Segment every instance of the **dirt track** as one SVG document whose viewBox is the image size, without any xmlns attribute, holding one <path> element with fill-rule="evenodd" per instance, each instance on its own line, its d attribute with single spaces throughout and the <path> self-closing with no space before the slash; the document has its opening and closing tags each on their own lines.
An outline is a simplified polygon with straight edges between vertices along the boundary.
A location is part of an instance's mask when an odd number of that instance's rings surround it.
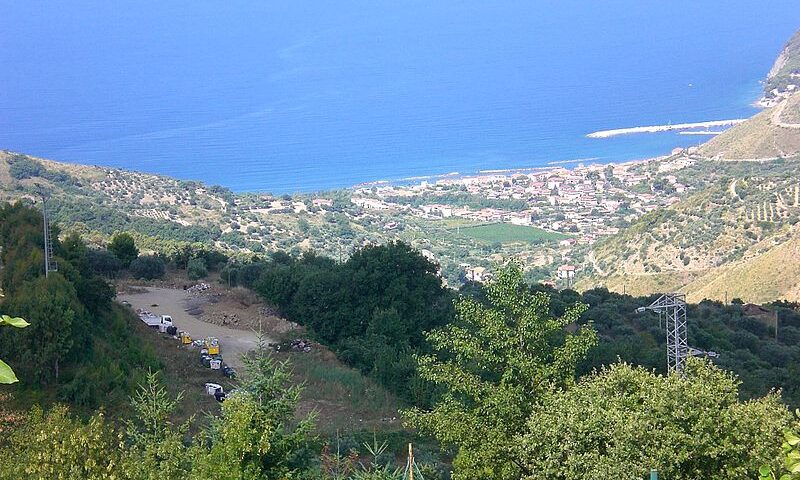
<svg viewBox="0 0 800 480">
<path fill-rule="evenodd" d="M 173 320 L 179 331 L 186 331 L 195 339 L 211 336 L 219 338 L 221 348 L 221 353 L 227 363 L 236 368 L 240 368 L 242 364 L 240 358 L 242 354 L 254 348 L 257 343 L 257 337 L 255 332 L 231 328 L 204 322 L 189 314 L 185 310 L 187 301 L 190 297 L 184 290 L 165 288 L 148 287 L 144 293 L 121 294 L 116 297 L 118 301 L 126 301 L 130 303 L 133 309 L 142 308 L 157 314 L 164 314 L 172 316 Z M 266 342 L 272 342 L 270 338 L 265 338 Z"/>
</svg>

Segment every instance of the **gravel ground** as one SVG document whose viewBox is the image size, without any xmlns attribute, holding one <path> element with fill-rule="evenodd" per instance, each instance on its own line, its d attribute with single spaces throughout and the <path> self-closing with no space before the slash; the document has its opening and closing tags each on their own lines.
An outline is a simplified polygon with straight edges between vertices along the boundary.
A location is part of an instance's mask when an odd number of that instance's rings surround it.
<svg viewBox="0 0 800 480">
<path fill-rule="evenodd" d="M 117 301 L 128 301 L 134 310 L 139 308 L 148 310 L 157 315 L 165 314 L 172 316 L 173 320 L 179 331 L 187 331 L 195 340 L 211 336 L 219 338 L 221 348 L 221 353 L 226 363 L 236 368 L 240 368 L 242 364 L 240 358 L 242 354 L 256 347 L 257 341 L 256 332 L 226 327 L 205 322 L 185 311 L 192 306 L 188 304 L 191 297 L 187 292 L 181 289 L 146 287 L 142 293 L 126 293 L 117 295 Z M 274 342 L 272 338 L 265 338 L 265 342 Z"/>
</svg>

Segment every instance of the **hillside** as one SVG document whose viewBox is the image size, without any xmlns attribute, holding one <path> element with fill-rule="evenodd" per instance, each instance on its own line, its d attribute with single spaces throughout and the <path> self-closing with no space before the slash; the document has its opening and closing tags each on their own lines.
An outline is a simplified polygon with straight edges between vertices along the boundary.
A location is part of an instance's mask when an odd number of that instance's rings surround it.
<svg viewBox="0 0 800 480">
<path fill-rule="evenodd" d="M 757 160 L 792 157 L 800 153 L 800 91 L 791 95 L 776 105 L 761 112 L 745 122 L 732 127 L 700 147 L 699 154 L 705 157 L 720 160 Z"/>
<path fill-rule="evenodd" d="M 780 100 L 781 96 L 791 89 L 788 85 L 796 85 L 800 84 L 800 31 L 797 31 L 787 43 L 777 58 L 770 71 L 765 82 L 764 92 L 765 98 L 761 101 L 768 104 Z"/>
<path fill-rule="evenodd" d="M 667 208 L 654 211 L 633 222 L 629 228 L 596 244 L 586 259 L 593 273 L 577 282 L 580 289 L 602 284 L 614 291 L 638 294 L 672 290 L 685 290 L 690 300 L 699 301 L 705 298 L 723 300 L 738 297 L 755 303 L 781 299 L 800 300 L 800 264 L 797 260 L 800 243 L 800 229 L 797 225 L 800 213 L 800 187 L 796 179 L 797 161 L 800 157 L 800 92 L 795 85 L 800 84 L 800 31 L 798 31 L 780 53 L 765 82 L 765 96 L 760 103 L 769 107 L 745 122 L 734 126 L 704 144 L 692 156 L 695 163 L 677 173 L 680 181 L 696 188 L 695 192 Z"/>
<path fill-rule="evenodd" d="M 673 206 L 645 215 L 619 234 L 597 244 L 593 250 L 594 275 L 579 282 L 580 289 L 602 284 L 613 290 L 636 294 L 645 294 L 660 291 L 684 289 L 693 301 L 739 297 L 746 301 L 761 302 L 782 298 L 793 300 L 800 298 L 800 289 L 796 280 L 800 275 L 800 269 L 795 252 L 800 244 L 800 188 L 796 176 L 795 159 L 764 162 L 724 162 L 700 161 L 681 174 L 708 179 L 708 185 Z"/>
<path fill-rule="evenodd" d="M 564 222 L 562 208 L 553 209 L 548 202 L 549 189 L 541 189 L 539 198 L 524 200 L 501 190 L 511 177 L 488 178 L 496 183 L 477 186 L 477 190 L 467 192 L 459 184 L 415 186 L 407 189 L 387 188 L 387 202 L 380 199 L 375 186 L 311 194 L 274 196 L 268 193 L 249 193 L 235 194 L 226 188 L 114 168 L 68 164 L 0 150 L 0 200 L 37 202 L 40 190 L 47 190 L 51 196 L 49 207 L 52 218 L 66 230 L 78 232 L 94 243 L 103 244 L 114 232 L 131 231 L 141 249 L 171 253 L 189 246 L 218 249 L 237 258 L 278 251 L 294 254 L 311 251 L 343 261 L 358 247 L 400 239 L 426 252 L 440 264 L 444 278 L 459 284 L 464 264 L 488 268 L 503 258 L 515 257 L 527 265 L 554 271 L 560 256 L 557 241 L 565 236 L 552 232 L 552 218 L 560 218 L 559 231 L 570 232 L 577 228 L 573 222 Z M 481 219 L 443 218 L 425 211 L 425 202 L 450 205 L 477 215 L 490 211 L 491 218 Z M 513 224 L 504 229 L 491 227 L 509 216 L 531 214 L 532 205 L 537 205 L 538 226 L 526 225 L 524 235 L 510 235 Z M 398 192 L 412 192 L 410 196 L 395 196 Z M 607 222 L 615 222 L 618 218 L 608 215 Z M 541 214 L 542 208 L 551 209 L 548 215 Z M 481 231 L 481 238 L 468 234 Z M 597 222 L 585 226 L 598 229 Z M 653 197 L 652 202 L 664 200 Z"/>
</svg>

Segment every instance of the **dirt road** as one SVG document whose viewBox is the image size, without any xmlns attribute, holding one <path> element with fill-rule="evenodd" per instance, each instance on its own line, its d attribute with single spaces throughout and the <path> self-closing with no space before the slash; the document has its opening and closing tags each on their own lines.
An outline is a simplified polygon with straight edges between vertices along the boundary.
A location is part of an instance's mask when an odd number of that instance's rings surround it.
<svg viewBox="0 0 800 480">
<path fill-rule="evenodd" d="M 148 287 L 146 293 L 121 294 L 117 296 L 117 301 L 128 301 L 134 309 L 140 308 L 148 310 L 155 314 L 164 314 L 172 316 L 173 320 L 179 331 L 187 331 L 195 340 L 211 336 L 219 338 L 221 347 L 221 353 L 226 363 L 236 368 L 241 368 L 241 355 L 255 347 L 257 343 L 257 336 L 254 332 L 222 326 L 204 322 L 186 312 L 186 303 L 189 296 L 184 290 L 165 288 Z M 272 342 L 270 338 L 265 338 L 266 342 Z"/>
</svg>

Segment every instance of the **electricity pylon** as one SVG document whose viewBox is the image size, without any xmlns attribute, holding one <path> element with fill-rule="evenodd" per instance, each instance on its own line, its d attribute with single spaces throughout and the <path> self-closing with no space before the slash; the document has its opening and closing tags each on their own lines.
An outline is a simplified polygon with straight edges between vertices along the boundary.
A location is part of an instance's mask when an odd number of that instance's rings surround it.
<svg viewBox="0 0 800 480">
<path fill-rule="evenodd" d="M 42 201 L 43 226 L 44 244 L 44 252 L 45 274 L 47 278 L 50 272 L 57 271 L 58 267 L 53 257 L 53 249 L 50 228 L 47 213 L 47 201 L 49 197 L 46 193 L 41 193 Z"/>
<path fill-rule="evenodd" d="M 660 320 L 665 319 L 667 356 L 667 368 L 669 373 L 677 372 L 682 375 L 686 360 L 689 356 L 699 356 L 718 357 L 717 352 L 700 350 L 688 346 L 687 323 L 687 311 L 685 294 L 679 293 L 668 293 L 663 295 L 647 307 L 638 307 L 637 312 L 641 313 L 648 310 L 658 312 Z"/>
</svg>

